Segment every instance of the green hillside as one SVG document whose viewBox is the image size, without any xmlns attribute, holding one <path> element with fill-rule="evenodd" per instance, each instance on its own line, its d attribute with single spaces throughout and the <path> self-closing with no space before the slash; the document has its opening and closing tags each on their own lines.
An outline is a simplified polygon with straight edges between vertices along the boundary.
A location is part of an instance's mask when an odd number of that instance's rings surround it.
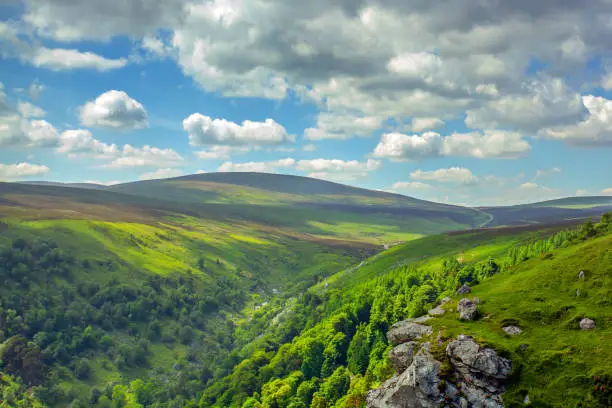
<svg viewBox="0 0 612 408">
<path fill-rule="evenodd" d="M 482 231 L 475 233 L 438 236 L 411 242 L 379 255 L 360 268 L 345 271 L 329 279 L 328 285 L 319 284 L 300 297 L 271 305 L 254 316 L 249 338 L 257 334 L 257 341 L 246 344 L 239 354 L 241 362 L 230 376 L 209 386 L 198 403 L 202 407 L 363 407 L 366 392 L 391 376 L 393 371 L 387 357 L 389 347 L 385 334 L 392 324 L 404 318 L 421 316 L 441 298 L 453 295 L 458 286 L 466 282 L 474 287 L 473 294 L 481 299 L 482 320 L 461 323 L 452 312 L 433 321 L 434 329 L 443 333 L 442 338 L 463 334 L 474 335 L 478 341 L 513 359 L 515 370 L 504 398 L 507 406 L 523 406 L 524 395 L 529 395 L 533 407 L 607 407 L 612 397 L 612 348 L 607 346 L 612 338 L 612 259 L 609 249 L 612 243 L 612 224 L 609 218 L 595 230 L 587 225 L 579 229 L 538 231 L 529 228 Z M 597 329 L 586 333 L 578 329 L 577 324 L 582 317 L 590 317 L 597 322 Z M 509 321 L 525 330 L 520 336 L 510 337 L 501 330 Z M 270 329 L 256 320 L 268 320 L 275 315 L 276 325 Z M 426 249 L 427 259 L 415 261 L 422 249 Z M 578 279 L 579 270 L 585 270 L 587 278 L 582 282 Z M 445 308 L 451 309 L 457 305 L 451 301 Z"/>
</svg>

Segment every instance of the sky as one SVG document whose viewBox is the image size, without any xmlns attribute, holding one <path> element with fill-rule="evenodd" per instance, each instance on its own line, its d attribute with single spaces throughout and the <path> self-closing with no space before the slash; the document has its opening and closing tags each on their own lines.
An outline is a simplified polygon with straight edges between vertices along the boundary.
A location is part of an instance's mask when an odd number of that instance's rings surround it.
<svg viewBox="0 0 612 408">
<path fill-rule="evenodd" d="M 207 172 L 252 171 L 302 175 L 431 200 L 466 205 L 503 205 L 582 195 L 612 195 L 612 1 L 606 0 L 293 0 L 0 0 L 0 181 L 42 180 L 107 184 Z"/>
</svg>

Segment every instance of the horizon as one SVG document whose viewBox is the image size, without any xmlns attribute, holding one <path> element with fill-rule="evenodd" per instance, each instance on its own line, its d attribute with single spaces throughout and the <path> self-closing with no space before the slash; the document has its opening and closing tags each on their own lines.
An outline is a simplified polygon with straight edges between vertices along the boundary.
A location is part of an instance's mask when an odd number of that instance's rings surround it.
<svg viewBox="0 0 612 408">
<path fill-rule="evenodd" d="M 286 176 L 304 178 L 316 181 L 328 182 L 344 186 L 376 192 L 393 194 L 409 198 L 422 200 L 419 198 L 398 192 L 360 187 L 352 184 L 329 180 L 315 178 L 307 176 L 288 174 L 244 171 L 246 172 L 213 172 L 186 174 L 178 176 L 164 178 L 141 180 L 130 180 L 109 184 L 104 184 L 92 181 L 84 182 L 61 181 L 51 180 L 32 180 L 8 181 L 8 183 L 12 183 L 33 185 L 49 183 L 66 185 L 67 188 L 80 188 L 78 187 L 72 187 L 69 185 L 93 185 L 103 187 L 110 187 L 125 184 L 143 182 L 151 182 L 178 179 L 201 175 L 224 174 L 254 174 L 263 175 Z M 523 202 L 517 204 L 497 205 L 481 204 L 475 205 L 461 204 L 449 202 L 441 202 L 430 200 L 423 200 L 439 204 L 444 204 L 469 208 L 488 208 L 510 206 L 535 204 L 570 199 L 575 199 L 604 198 L 609 197 L 612 201 L 612 196 L 606 195 L 583 195 L 581 196 L 563 196 L 555 198 L 536 201 Z"/>
<path fill-rule="evenodd" d="M 612 38 L 612 6 L 606 1 L 550 3 L 452 1 L 409 4 L 394 1 L 314 2 L 308 10 L 279 1 L 179 0 L 107 2 L 99 0 L 66 4 L 52 0 L 13 0 L 0 6 L 0 65 L 4 74 L 0 84 L 0 181 L 33 180 L 108 184 L 205 172 L 259 171 L 305 176 L 414 197 L 423 200 L 472 206 L 520 204 L 563 197 L 612 195 L 612 185 L 605 174 L 612 174 L 612 55 L 607 46 Z"/>
</svg>

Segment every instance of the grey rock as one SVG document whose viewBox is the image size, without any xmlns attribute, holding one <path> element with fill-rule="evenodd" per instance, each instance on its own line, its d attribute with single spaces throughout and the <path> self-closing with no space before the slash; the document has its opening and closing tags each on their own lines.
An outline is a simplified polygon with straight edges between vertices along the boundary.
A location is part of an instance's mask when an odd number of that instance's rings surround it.
<svg viewBox="0 0 612 408">
<path fill-rule="evenodd" d="M 584 318 L 580 321 L 579 325 L 581 330 L 591 330 L 596 328 L 596 324 L 594 320 L 588 318 Z"/>
<path fill-rule="evenodd" d="M 420 344 L 416 342 L 408 342 L 399 345 L 393 348 L 389 353 L 389 358 L 393 366 L 398 374 L 400 374 L 408 368 L 412 364 L 414 356 L 417 352 Z"/>
<path fill-rule="evenodd" d="M 445 311 L 441 306 L 439 306 L 435 308 L 428 311 L 428 314 L 435 317 L 444 315 Z"/>
<path fill-rule="evenodd" d="M 432 319 L 432 317 L 427 315 L 422 316 L 417 318 L 414 318 L 406 319 L 407 322 L 422 324 Z"/>
<path fill-rule="evenodd" d="M 464 284 L 457 290 L 456 294 L 466 294 L 471 293 L 471 288 L 468 286 Z"/>
<path fill-rule="evenodd" d="M 578 275 L 578 279 L 583 280 L 585 277 L 585 272 L 582 270 L 581 270 Z"/>
<path fill-rule="evenodd" d="M 513 336 L 518 335 L 522 333 L 522 329 L 516 326 L 510 325 L 511 326 L 506 326 L 502 328 L 506 333 Z"/>
<path fill-rule="evenodd" d="M 445 304 L 451 301 L 452 299 L 450 297 L 447 297 L 443 298 L 440 302 L 440 306 Z"/>
<path fill-rule="evenodd" d="M 503 402 L 500 395 L 504 392 L 503 382 L 512 370 L 511 360 L 498 356 L 494 350 L 487 348 L 483 348 L 479 345 L 469 336 L 461 335 L 447 346 L 446 352 L 457 375 L 457 385 L 463 395 L 467 400 L 471 407 L 488 408 L 503 408 Z"/>
<path fill-rule="evenodd" d="M 387 334 L 387 338 L 392 345 L 397 345 L 421 338 L 421 337 L 430 335 L 432 332 L 432 328 L 428 326 L 406 320 L 397 323 L 393 325 Z"/>
<path fill-rule="evenodd" d="M 464 298 L 459 301 L 458 306 L 458 310 L 460 314 L 460 319 L 465 320 L 474 320 L 477 316 L 478 311 L 476 303 L 471 300 L 467 298 Z"/>
<path fill-rule="evenodd" d="M 412 363 L 402 374 L 393 377 L 389 380 L 382 384 L 379 388 L 369 391 L 366 398 L 366 407 L 371 408 L 437 408 L 443 403 L 443 395 L 439 389 L 440 382 L 439 373 L 441 363 L 434 359 L 427 349 L 427 347 L 423 347 L 414 358 Z"/>
</svg>

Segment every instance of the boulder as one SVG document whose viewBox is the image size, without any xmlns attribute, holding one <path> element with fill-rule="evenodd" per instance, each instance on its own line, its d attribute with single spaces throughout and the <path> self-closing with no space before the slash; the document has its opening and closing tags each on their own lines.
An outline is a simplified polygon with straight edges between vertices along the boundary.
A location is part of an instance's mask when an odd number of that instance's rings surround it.
<svg viewBox="0 0 612 408">
<path fill-rule="evenodd" d="M 415 356 L 411 365 L 401 374 L 393 377 L 389 380 L 382 384 L 379 388 L 369 391 L 366 398 L 366 407 L 371 408 L 439 408 L 443 400 L 443 395 L 439 389 L 441 380 L 439 374 L 441 363 L 433 358 L 429 351 L 428 344 L 425 344 Z"/>
<path fill-rule="evenodd" d="M 580 321 L 579 325 L 581 330 L 591 330 L 596 328 L 596 325 L 594 320 L 588 318 L 584 318 Z"/>
<path fill-rule="evenodd" d="M 466 294 L 471 293 L 471 288 L 468 286 L 464 284 L 457 290 L 456 294 Z"/>
<path fill-rule="evenodd" d="M 393 348 L 389 353 L 389 358 L 394 368 L 399 375 L 408 368 L 412 364 L 414 356 L 417 352 L 420 346 L 420 344 L 416 342 L 408 342 L 399 345 Z"/>
<path fill-rule="evenodd" d="M 428 313 L 431 316 L 440 316 L 444 315 L 445 311 L 441 306 L 439 306 L 437 307 L 429 310 Z"/>
<path fill-rule="evenodd" d="M 583 280 L 585 277 L 585 272 L 582 270 L 581 270 L 578 275 L 578 279 L 581 280 Z"/>
<path fill-rule="evenodd" d="M 478 311 L 476 303 L 471 300 L 467 298 L 464 298 L 459 301 L 458 306 L 458 310 L 460 314 L 460 319 L 465 320 L 473 320 L 477 317 Z"/>
<path fill-rule="evenodd" d="M 440 302 L 440 306 L 445 304 L 451 301 L 452 299 L 450 297 L 447 297 L 443 298 Z"/>
<path fill-rule="evenodd" d="M 397 345 L 421 338 L 421 337 L 430 335 L 432 332 L 432 328 L 428 326 L 406 320 L 393 324 L 387 334 L 387 338 L 392 345 Z"/>
<path fill-rule="evenodd" d="M 506 326 L 502 328 L 506 333 L 512 336 L 518 335 L 522 333 L 522 329 L 516 326 L 510 325 L 511 326 Z"/>
<path fill-rule="evenodd" d="M 471 407 L 492 408 L 504 408 L 501 396 L 504 390 L 503 381 L 510 375 L 512 368 L 511 360 L 498 356 L 494 350 L 480 347 L 470 336 L 461 335 L 447 346 L 446 352 L 457 375 L 456 386 L 462 393 Z"/>
</svg>

